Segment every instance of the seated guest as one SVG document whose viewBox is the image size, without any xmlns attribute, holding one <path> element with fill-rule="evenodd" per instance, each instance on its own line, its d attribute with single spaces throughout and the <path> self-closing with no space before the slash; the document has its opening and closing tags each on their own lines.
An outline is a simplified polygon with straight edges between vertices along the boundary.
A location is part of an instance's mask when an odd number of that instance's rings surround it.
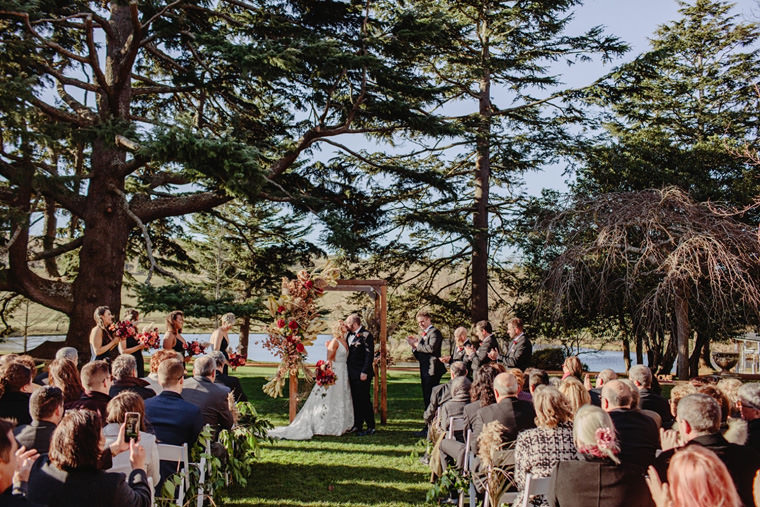
<svg viewBox="0 0 760 507">
<path fill-rule="evenodd" d="M 41 454 L 47 454 L 53 432 L 62 418 L 64 413 L 63 394 L 57 387 L 45 386 L 32 393 L 29 407 L 32 420 L 30 424 L 17 427 L 14 431 L 15 437 L 19 444 L 27 449 L 34 449 Z"/>
<path fill-rule="evenodd" d="M 453 364 L 456 362 L 462 362 L 467 372 L 467 376 L 472 380 L 472 359 L 474 355 L 474 349 L 472 349 L 473 354 L 468 354 L 466 349 L 471 346 L 469 338 L 470 331 L 466 328 L 461 326 L 454 330 L 455 347 L 450 357 L 442 357 L 441 361 L 447 364 Z"/>
<path fill-rule="evenodd" d="M 437 427 L 436 431 L 431 431 L 430 435 L 437 435 L 433 441 L 434 445 L 429 460 L 433 478 L 437 477 L 442 475 L 445 469 L 444 459 L 440 452 L 440 444 L 447 435 L 451 418 L 464 416 L 464 407 L 469 403 L 470 380 L 463 375 L 455 378 L 450 382 L 450 389 L 451 395 L 450 399 L 441 406 L 439 415 L 434 422 Z M 460 442 L 464 442 L 464 435 L 460 435 L 454 434 L 454 438 Z"/>
<path fill-rule="evenodd" d="M 160 349 L 152 354 L 150 361 L 150 372 L 145 379 L 156 394 L 160 394 L 162 388 L 158 379 L 158 371 L 160 363 L 169 359 L 177 359 L 182 357 L 176 352 L 171 350 Z"/>
<path fill-rule="evenodd" d="M 49 366 L 49 385 L 57 387 L 62 390 L 64 398 L 64 407 L 68 409 L 75 402 L 79 400 L 84 392 L 79 371 L 73 362 L 64 358 L 59 358 L 51 362 Z"/>
<path fill-rule="evenodd" d="M 680 400 L 686 396 L 692 394 L 696 393 L 696 387 L 689 383 L 683 383 L 675 385 L 672 389 L 671 388 L 669 402 L 671 415 L 674 420 L 677 414 L 677 406 Z"/>
<path fill-rule="evenodd" d="M 724 394 L 714 385 L 705 385 L 697 388 L 697 392 L 700 393 L 705 394 L 713 398 L 719 404 L 721 411 L 721 432 L 725 432 L 727 429 L 727 420 L 730 409 L 728 400 Z"/>
<path fill-rule="evenodd" d="M 424 420 L 426 425 L 430 425 L 437 414 L 440 407 L 446 402 L 451 399 L 451 385 L 455 378 L 466 376 L 467 372 L 463 362 L 459 361 L 452 364 L 450 369 L 451 375 L 451 379 L 449 382 L 433 387 L 431 394 L 431 400 L 423 415 Z M 468 382 L 468 388 L 472 384 Z"/>
<path fill-rule="evenodd" d="M 13 437 L 13 423 L 9 421 L 0 419 L 0 505 L 10 507 L 32 506 L 25 497 L 30 470 L 38 455 L 34 449 L 26 451 L 23 447 L 19 448 L 17 441 Z"/>
<path fill-rule="evenodd" d="M 715 386 L 721 391 L 728 401 L 729 405 L 728 418 L 741 418 L 738 408 L 737 401 L 738 403 L 738 389 L 741 387 L 742 383 L 738 378 L 726 378 L 720 380 Z"/>
<path fill-rule="evenodd" d="M 654 461 L 656 452 L 660 445 L 659 432 L 657 425 L 652 419 L 638 410 L 630 409 L 633 399 L 632 389 L 619 380 L 612 380 L 604 385 L 602 392 L 602 409 L 609 413 L 617 434 L 617 441 L 620 447 L 619 462 L 637 467 L 642 474 Z"/>
<path fill-rule="evenodd" d="M 569 377 L 574 377 L 578 380 L 582 382 L 583 378 L 583 368 L 582 364 L 580 360 L 577 356 L 568 356 L 564 361 L 562 365 L 563 374 L 560 380 L 564 380 Z"/>
<path fill-rule="evenodd" d="M 525 485 L 525 477 L 528 472 L 536 477 L 549 477 L 553 471 L 554 466 L 560 461 L 566 461 L 578 459 L 573 437 L 572 410 L 567 400 L 555 387 L 541 386 L 536 389 L 533 398 L 534 407 L 536 414 L 536 428 L 523 431 L 517 435 L 515 450 L 515 482 L 519 492 L 518 499 L 522 498 Z M 544 498 L 541 505 L 548 505 Z"/>
<path fill-rule="evenodd" d="M 185 371 L 184 362 L 176 358 L 163 361 L 159 364 L 158 375 L 163 390 L 160 394 L 145 401 L 145 414 L 159 443 L 164 443 L 174 445 L 182 445 L 186 442 L 190 447 L 194 444 L 204 425 L 203 417 L 198 407 L 186 401 L 182 398 Z M 176 464 L 168 461 L 161 461 L 160 467 L 162 480 L 166 479 L 176 468 Z"/>
<path fill-rule="evenodd" d="M 107 405 L 111 398 L 109 394 L 112 379 L 109 366 L 107 362 L 102 360 L 95 360 L 84 365 L 80 374 L 82 382 L 84 388 L 84 392 L 79 400 L 70 403 L 67 409 L 84 409 L 97 411 L 101 416 L 101 422 L 105 423 L 107 412 Z"/>
<path fill-rule="evenodd" d="M 121 425 L 125 423 L 127 412 L 135 412 L 140 414 L 140 429 L 138 441 L 145 450 L 146 459 L 145 464 L 146 475 L 152 478 L 154 486 L 160 483 L 160 477 L 159 458 L 155 435 L 146 431 L 145 410 L 144 400 L 137 394 L 131 391 L 124 391 L 113 398 L 108 404 L 107 408 L 108 414 L 103 433 L 106 439 L 106 445 L 110 445 L 118 439 Z M 112 467 L 107 471 L 128 474 L 132 470 L 128 454 L 123 453 L 114 457 L 112 461 Z"/>
<path fill-rule="evenodd" d="M 654 467 L 650 467 L 649 474 L 645 477 L 653 499 L 657 507 L 741 507 L 742 503 L 737 492 L 727 468 L 715 453 L 706 448 L 699 446 L 690 446 L 676 452 L 672 458 L 667 473 L 668 483 L 662 483 Z"/>
<path fill-rule="evenodd" d="M 633 410 L 638 411 L 652 419 L 655 423 L 659 431 L 662 424 L 662 418 L 658 413 L 651 410 L 641 409 L 639 407 L 639 402 L 640 398 L 639 394 L 639 390 L 635 383 L 629 378 L 617 379 L 628 387 L 632 395 L 630 409 Z"/>
<path fill-rule="evenodd" d="M 523 371 L 518 368 L 514 368 L 506 370 L 515 376 L 517 380 L 519 389 L 518 396 L 517 394 L 518 399 L 525 401 L 532 401 L 532 396 L 529 390 L 525 390 L 525 384 L 527 384 L 527 378 Z"/>
<path fill-rule="evenodd" d="M 639 468 L 621 463 L 618 457 L 621 451 L 615 436 L 615 428 L 609 414 L 598 407 L 589 404 L 580 408 L 574 419 L 573 430 L 575 445 L 582 459 L 571 461 L 561 461 L 555 465 L 547 499 L 550 506 L 573 507 L 601 506 L 610 507 L 650 507 L 653 503 Z"/>
<path fill-rule="evenodd" d="M 550 386 L 550 382 L 548 374 L 543 370 L 535 368 L 527 368 L 526 373 L 529 379 L 529 390 L 532 397 L 537 387 L 540 385 Z M 530 372 L 528 375 L 528 370 Z"/>
<path fill-rule="evenodd" d="M 493 381 L 498 374 L 504 371 L 504 367 L 496 363 L 490 363 L 480 368 L 477 380 L 473 382 L 470 388 L 470 398 L 472 401 L 465 406 L 464 413 L 467 428 L 471 429 L 477 412 L 482 407 L 487 406 L 496 402 L 496 398 L 493 388 Z M 444 460 L 451 459 L 460 470 L 463 469 L 466 453 L 465 444 L 454 439 L 444 439 L 441 443 L 440 447 Z"/>
<path fill-rule="evenodd" d="M 584 378 L 584 383 L 588 379 L 589 384 L 584 386 L 588 389 L 592 405 L 601 407 L 601 394 L 604 383 L 617 379 L 617 373 L 613 370 L 608 368 L 600 371 L 597 376 L 596 381 L 596 387 L 592 388 L 590 386 L 590 380 L 587 374 Z"/>
<path fill-rule="evenodd" d="M 629 379 L 633 381 L 639 392 L 639 400 L 638 407 L 643 410 L 649 410 L 657 413 L 661 419 L 661 426 L 666 429 L 670 428 L 674 422 L 670 410 L 667 400 L 659 394 L 655 393 L 651 390 L 652 384 L 652 371 L 645 365 L 638 364 L 631 367 L 629 371 Z"/>
<path fill-rule="evenodd" d="M 568 401 L 573 415 L 579 410 L 581 406 L 591 403 L 590 395 L 581 382 L 574 376 L 570 376 L 561 381 L 558 389 Z"/>
<path fill-rule="evenodd" d="M 223 385 L 229 388 L 233 394 L 235 402 L 246 402 L 248 399 L 242 388 L 240 381 L 237 377 L 223 373 L 224 368 L 228 363 L 227 359 L 221 351 L 211 351 L 208 355 L 214 359 L 216 364 L 216 374 L 215 383 Z"/>
<path fill-rule="evenodd" d="M 74 363 L 74 365 L 78 365 L 78 352 L 76 348 L 72 347 L 63 347 L 57 351 L 55 355 L 55 359 L 68 359 Z M 34 382 L 39 385 L 49 384 L 49 364 L 48 366 L 48 370 L 42 372 L 36 376 Z"/>
<path fill-rule="evenodd" d="M 714 452 L 725 463 L 740 496 L 745 505 L 753 505 L 753 481 L 756 473 L 760 466 L 760 455 L 750 448 L 727 442 L 720 432 L 721 410 L 717 402 L 706 394 L 697 393 L 685 397 L 678 402 L 677 418 L 680 441 L 686 443 L 681 448 L 697 445 L 703 446 Z M 669 448 L 661 453 L 657 458 L 655 466 L 661 480 L 665 480 L 669 463 L 677 449 Z M 663 434 L 663 448 L 671 447 L 670 443 L 677 442 L 672 430 Z"/>
<path fill-rule="evenodd" d="M 39 388 L 43 384 L 37 384 L 34 379 L 37 373 L 37 364 L 33 357 L 27 354 L 24 354 L 17 357 L 14 362 L 20 363 L 26 366 L 30 370 L 31 374 L 31 379 L 30 383 L 31 387 L 30 394 L 36 389 Z"/>
<path fill-rule="evenodd" d="M 192 445 L 196 440 L 204 424 L 200 409 L 196 406 L 183 399 L 184 371 L 184 363 L 176 358 L 160 362 L 158 373 L 162 389 L 162 393 L 145 401 L 145 414 L 159 442 L 175 445 L 181 445 L 185 443 Z"/>
<path fill-rule="evenodd" d="M 132 469 L 127 480 L 124 474 L 107 472 L 98 469 L 100 456 L 105 450 L 101 430 L 103 424 L 98 413 L 91 410 L 69 410 L 53 434 L 49 455 L 37 460 L 30 474 L 28 498 L 30 502 L 46 505 L 65 506 L 109 507 L 150 506 L 150 491 L 144 470 L 145 452 L 141 445 L 133 442 L 128 445 Z"/>
<path fill-rule="evenodd" d="M 2 378 L 0 378 L 0 389 L 2 392 L 2 397 L 0 397 L 0 417 L 13 420 L 18 424 L 27 424 L 32 421 L 29 409 L 29 401 L 32 390 L 32 371 L 22 363 L 13 361 L 2 370 Z"/>
<path fill-rule="evenodd" d="M 132 354 L 122 354 L 115 358 L 111 365 L 111 369 L 113 377 L 113 383 L 109 391 L 109 395 L 113 398 L 120 393 L 127 390 L 135 392 L 144 399 L 152 398 L 156 393 L 148 386 L 150 385 L 147 381 L 137 377 L 138 372 L 136 360 Z"/>
<path fill-rule="evenodd" d="M 760 383 L 745 383 L 737 390 L 737 405 L 742 419 L 746 421 L 748 426 L 748 432 L 746 445 L 760 454 Z"/>
<path fill-rule="evenodd" d="M 216 374 L 216 361 L 208 356 L 201 356 L 194 361 L 193 370 L 193 377 L 186 380 L 183 385 L 182 396 L 184 400 L 200 408 L 204 423 L 216 429 L 230 429 L 233 423 L 233 419 L 228 402 L 228 396 L 230 389 L 225 386 L 214 383 Z"/>
</svg>

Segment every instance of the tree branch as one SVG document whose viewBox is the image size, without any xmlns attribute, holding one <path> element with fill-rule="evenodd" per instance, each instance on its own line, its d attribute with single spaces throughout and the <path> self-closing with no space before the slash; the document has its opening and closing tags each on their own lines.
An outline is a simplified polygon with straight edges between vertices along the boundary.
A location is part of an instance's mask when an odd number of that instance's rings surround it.
<svg viewBox="0 0 760 507">
<path fill-rule="evenodd" d="M 232 197 L 227 195 L 215 192 L 202 192 L 182 196 L 140 200 L 135 199 L 131 204 L 132 210 L 137 217 L 144 222 L 147 222 L 161 218 L 184 215 L 190 213 L 209 210 L 232 199 Z"/>
<path fill-rule="evenodd" d="M 62 254 L 76 249 L 82 246 L 84 238 L 83 235 L 66 244 L 55 247 L 51 249 L 38 252 L 30 252 L 29 260 L 32 261 L 42 260 L 58 256 Z"/>
</svg>

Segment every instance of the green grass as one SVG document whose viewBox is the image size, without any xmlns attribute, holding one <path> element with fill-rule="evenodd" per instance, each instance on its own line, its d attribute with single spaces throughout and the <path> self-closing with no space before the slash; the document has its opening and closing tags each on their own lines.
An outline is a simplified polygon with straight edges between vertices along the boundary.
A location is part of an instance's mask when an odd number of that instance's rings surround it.
<svg viewBox="0 0 760 507">
<path fill-rule="evenodd" d="M 264 444 L 252 478 L 246 488 L 232 488 L 224 503 L 232 505 L 297 506 L 402 506 L 423 504 L 428 488 L 429 468 L 419 463 L 419 454 L 423 449 L 415 444 L 420 440 L 411 434 L 421 428 L 421 391 L 418 375 L 392 372 L 388 375 L 389 423 L 381 426 L 378 414 L 376 418 L 378 432 L 372 436 L 315 437 L 309 441 L 294 441 L 280 440 Z M 284 398 L 273 399 L 264 394 L 261 389 L 272 369 L 240 367 L 235 374 L 240 377 L 245 391 L 261 415 L 268 417 L 276 425 L 288 424 L 287 391 Z"/>
</svg>

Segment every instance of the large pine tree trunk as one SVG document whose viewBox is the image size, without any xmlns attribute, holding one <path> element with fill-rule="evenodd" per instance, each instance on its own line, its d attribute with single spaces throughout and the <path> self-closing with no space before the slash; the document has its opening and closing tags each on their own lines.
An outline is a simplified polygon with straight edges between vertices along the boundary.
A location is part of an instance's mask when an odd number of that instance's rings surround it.
<svg viewBox="0 0 760 507">
<path fill-rule="evenodd" d="M 473 322 L 488 319 L 488 247 L 489 243 L 488 220 L 488 207 L 490 187 L 490 155 L 491 111 L 490 88 L 491 80 L 490 71 L 485 65 L 479 88 L 479 110 L 480 122 L 478 127 L 476 145 L 477 154 L 474 184 L 474 205 L 473 225 L 475 229 L 473 241 L 472 266 L 472 303 L 471 314 Z M 483 60 L 488 61 L 488 49 L 486 45 L 483 50 Z"/>
<path fill-rule="evenodd" d="M 685 380 L 689 378 L 689 357 L 688 348 L 690 331 L 688 309 L 688 302 L 683 292 L 679 291 L 676 295 L 675 304 L 675 310 L 677 346 L 677 375 L 679 379 Z"/>
</svg>

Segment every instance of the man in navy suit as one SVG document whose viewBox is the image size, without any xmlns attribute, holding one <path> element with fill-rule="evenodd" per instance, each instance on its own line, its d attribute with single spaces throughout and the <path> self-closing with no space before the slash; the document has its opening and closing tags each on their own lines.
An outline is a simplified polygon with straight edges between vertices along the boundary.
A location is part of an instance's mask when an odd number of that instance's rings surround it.
<svg viewBox="0 0 760 507">
<path fill-rule="evenodd" d="M 200 409 L 196 406 L 184 400 L 181 395 L 184 382 L 184 363 L 178 359 L 169 359 L 160 363 L 158 373 L 159 382 L 163 389 L 161 393 L 145 401 L 145 413 L 147 421 L 153 429 L 159 443 L 175 445 L 182 445 L 186 442 L 190 447 L 195 442 L 204 425 L 204 421 Z M 174 463 L 161 461 L 161 477 L 163 481 L 176 467 Z"/>
<path fill-rule="evenodd" d="M 358 314 L 351 314 L 345 321 L 349 331 L 347 336 L 348 348 L 347 366 L 354 411 L 354 425 L 349 432 L 358 432 L 359 436 L 371 435 L 375 434 L 375 426 L 374 411 L 371 399 L 370 390 L 373 373 L 374 347 L 373 335 L 361 325 L 361 319 Z M 361 430 L 365 422 L 368 429 Z"/>
</svg>

